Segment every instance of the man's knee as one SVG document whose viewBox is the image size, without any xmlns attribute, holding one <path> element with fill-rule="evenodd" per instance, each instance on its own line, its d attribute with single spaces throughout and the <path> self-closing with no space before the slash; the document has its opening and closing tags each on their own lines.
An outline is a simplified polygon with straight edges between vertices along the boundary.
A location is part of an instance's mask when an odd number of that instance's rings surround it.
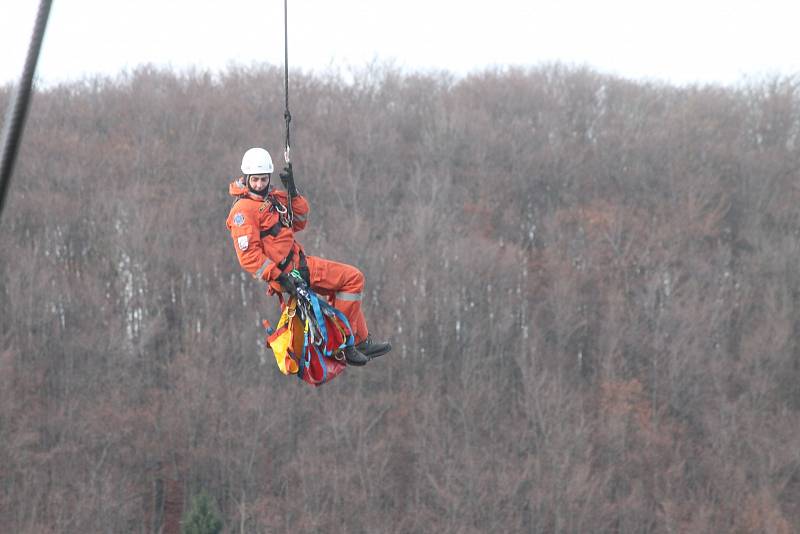
<svg viewBox="0 0 800 534">
<path fill-rule="evenodd" d="M 365 277 L 360 270 L 350 265 L 346 265 L 345 270 L 342 272 L 341 285 L 336 293 L 336 299 L 340 301 L 345 301 L 360 302 L 363 297 L 363 293 Z"/>
<path fill-rule="evenodd" d="M 352 276 L 353 284 L 362 289 L 365 284 L 365 277 L 363 273 L 357 268 L 353 267 L 353 271 Z"/>
</svg>

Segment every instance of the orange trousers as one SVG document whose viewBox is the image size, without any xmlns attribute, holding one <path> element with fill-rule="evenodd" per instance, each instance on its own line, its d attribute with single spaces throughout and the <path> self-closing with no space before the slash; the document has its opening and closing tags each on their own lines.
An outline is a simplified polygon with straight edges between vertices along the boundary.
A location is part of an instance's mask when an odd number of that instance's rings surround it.
<svg viewBox="0 0 800 534">
<path fill-rule="evenodd" d="M 366 321 L 361 308 L 365 278 L 362 272 L 357 268 L 347 264 L 336 262 L 313 256 L 306 257 L 310 275 L 311 288 L 320 295 L 327 297 L 331 304 L 345 314 L 353 331 L 356 345 L 367 338 L 368 331 Z"/>
</svg>

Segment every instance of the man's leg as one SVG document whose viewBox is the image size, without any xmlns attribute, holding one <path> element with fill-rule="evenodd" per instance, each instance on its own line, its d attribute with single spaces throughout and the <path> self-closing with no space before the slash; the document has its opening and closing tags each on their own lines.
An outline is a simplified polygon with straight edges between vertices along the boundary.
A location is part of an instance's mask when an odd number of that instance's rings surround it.
<svg viewBox="0 0 800 534">
<path fill-rule="evenodd" d="M 313 256 L 307 256 L 311 286 L 314 291 L 322 295 L 333 297 L 333 305 L 344 313 L 347 317 L 354 334 L 355 343 L 360 343 L 367 338 L 368 332 L 366 321 L 361 308 L 364 286 L 364 275 L 355 267 L 342 263 L 336 262 Z"/>
</svg>

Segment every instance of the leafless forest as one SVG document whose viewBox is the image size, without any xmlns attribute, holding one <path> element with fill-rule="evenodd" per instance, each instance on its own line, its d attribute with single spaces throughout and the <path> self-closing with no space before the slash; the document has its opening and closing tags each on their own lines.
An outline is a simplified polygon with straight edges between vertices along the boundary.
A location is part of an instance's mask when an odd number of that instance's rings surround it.
<svg viewBox="0 0 800 534">
<path fill-rule="evenodd" d="M 294 74 L 291 94 L 293 154 L 298 185 L 313 206 L 309 226 L 300 236 L 308 252 L 359 266 L 368 278 L 364 305 L 372 332 L 393 341 L 395 352 L 317 389 L 281 375 L 262 341 L 261 318 L 277 318 L 277 305 L 238 265 L 224 221 L 231 203 L 226 190 L 247 147 L 263 145 L 279 160 L 283 141 L 283 78 L 279 67 L 234 68 L 217 77 L 144 68 L 112 79 L 90 80 L 43 90 L 35 96 L 0 232 L 0 531 L 29 534 L 88 532 L 176 533 L 194 495 L 211 495 L 227 532 L 791 533 L 800 530 L 800 181 L 800 79 L 764 79 L 735 88 L 670 86 L 619 79 L 588 70 L 555 65 L 528 70 L 504 70 L 455 79 L 446 74 L 404 74 L 382 65 L 348 76 Z M 0 102 L 5 110 L 11 89 L 4 87 Z"/>
</svg>

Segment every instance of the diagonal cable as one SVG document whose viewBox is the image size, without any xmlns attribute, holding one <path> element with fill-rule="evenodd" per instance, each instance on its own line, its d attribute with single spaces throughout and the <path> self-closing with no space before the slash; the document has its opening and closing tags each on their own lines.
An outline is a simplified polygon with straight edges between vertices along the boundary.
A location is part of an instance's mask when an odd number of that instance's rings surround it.
<svg viewBox="0 0 800 534">
<path fill-rule="evenodd" d="M 11 97 L 2 134 L 2 153 L 0 153 L 0 216 L 1 216 L 20 144 L 31 97 L 33 79 L 47 23 L 52 2 L 51 0 L 42 0 L 40 3 L 27 55 L 22 77 Z"/>
</svg>

